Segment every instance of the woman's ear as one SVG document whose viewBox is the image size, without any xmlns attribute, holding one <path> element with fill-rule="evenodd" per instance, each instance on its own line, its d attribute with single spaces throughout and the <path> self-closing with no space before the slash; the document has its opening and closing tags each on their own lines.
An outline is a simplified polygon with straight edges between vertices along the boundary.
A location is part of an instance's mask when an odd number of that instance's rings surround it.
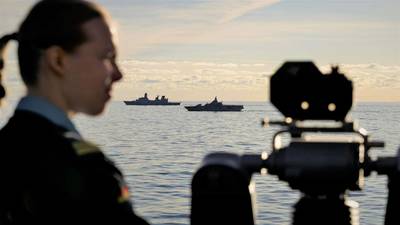
<svg viewBox="0 0 400 225">
<path fill-rule="evenodd" d="M 67 54 L 61 47 L 57 46 L 51 46 L 45 50 L 43 59 L 44 59 L 48 67 L 48 69 L 58 76 L 62 76 L 64 75 L 66 70 L 65 65 L 66 67 L 66 62 L 65 62 Z"/>
</svg>

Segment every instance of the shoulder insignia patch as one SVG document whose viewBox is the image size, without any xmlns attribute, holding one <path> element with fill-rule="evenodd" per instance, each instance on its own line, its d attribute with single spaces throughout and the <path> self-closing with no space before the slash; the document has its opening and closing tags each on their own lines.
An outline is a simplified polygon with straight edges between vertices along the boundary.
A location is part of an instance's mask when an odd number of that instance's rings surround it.
<svg viewBox="0 0 400 225">
<path fill-rule="evenodd" d="M 129 195 L 129 190 L 127 186 L 123 186 L 122 188 L 121 186 L 120 196 L 118 198 L 118 203 L 123 203 L 129 201 L 130 193 Z"/>
<path fill-rule="evenodd" d="M 65 138 L 71 139 L 74 140 L 82 140 L 82 138 L 79 133 L 72 131 L 68 131 L 63 134 Z"/>
<path fill-rule="evenodd" d="M 99 148 L 96 145 L 89 142 L 83 141 L 74 141 L 72 144 L 73 147 L 77 155 L 81 156 L 89 154 L 101 152 Z"/>
</svg>

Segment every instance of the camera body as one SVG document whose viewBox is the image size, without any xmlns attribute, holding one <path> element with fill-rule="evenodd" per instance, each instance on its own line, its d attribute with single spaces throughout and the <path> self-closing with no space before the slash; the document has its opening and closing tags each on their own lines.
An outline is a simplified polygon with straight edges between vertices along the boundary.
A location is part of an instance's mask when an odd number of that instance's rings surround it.
<svg viewBox="0 0 400 225">
<path fill-rule="evenodd" d="M 352 105 L 352 93 L 353 89 L 351 81 L 338 71 L 338 67 L 332 67 L 332 72 L 327 74 L 322 74 L 313 62 L 286 62 L 281 66 L 271 78 L 270 83 L 270 101 L 286 118 L 290 118 L 294 120 L 329 120 L 344 121 L 344 120 Z"/>
</svg>

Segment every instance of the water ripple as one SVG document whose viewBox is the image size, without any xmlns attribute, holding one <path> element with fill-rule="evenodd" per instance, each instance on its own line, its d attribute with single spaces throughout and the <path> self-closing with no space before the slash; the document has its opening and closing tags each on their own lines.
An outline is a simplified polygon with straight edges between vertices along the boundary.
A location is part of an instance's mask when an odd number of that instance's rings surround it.
<svg viewBox="0 0 400 225">
<path fill-rule="evenodd" d="M 266 116 L 273 118 L 282 118 L 280 114 L 268 104 L 253 104 L 245 105 L 245 110 L 240 113 L 194 113 L 188 112 L 182 107 L 150 107 L 126 106 L 120 102 L 113 102 L 103 117 L 91 118 L 80 116 L 75 119 L 78 128 L 85 137 L 101 146 L 104 151 L 121 169 L 125 175 L 132 194 L 135 210 L 153 224 L 174 225 L 189 224 L 191 181 L 193 174 L 199 166 L 204 156 L 210 152 L 221 151 L 239 154 L 248 153 L 259 153 L 264 150 L 270 151 L 271 135 L 280 128 L 261 128 L 260 120 Z M 293 204 L 300 198 L 299 192 L 290 189 L 286 183 L 280 181 L 274 176 L 256 176 L 254 177 L 257 193 L 257 210 L 256 223 L 260 225 L 265 224 L 290 224 Z M 372 150 L 371 155 L 394 155 L 399 145 L 398 141 L 400 134 L 400 104 L 358 104 L 351 115 L 359 121 L 360 125 L 372 133 L 372 139 L 380 139 L 386 142 L 386 147 L 382 150 Z M 349 192 L 350 198 L 360 203 L 361 224 L 382 224 L 386 202 L 386 178 L 377 176 L 367 177 L 363 192 Z M 9 115 L 3 113 L 0 117 L 4 122 Z"/>
</svg>

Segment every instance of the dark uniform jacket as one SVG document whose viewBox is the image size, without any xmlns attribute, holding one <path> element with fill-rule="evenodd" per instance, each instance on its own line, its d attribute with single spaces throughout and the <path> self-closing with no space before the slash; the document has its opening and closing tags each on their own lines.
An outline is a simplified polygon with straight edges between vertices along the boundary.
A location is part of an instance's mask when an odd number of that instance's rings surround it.
<svg viewBox="0 0 400 225">
<path fill-rule="evenodd" d="M 144 220 L 135 215 L 130 202 L 128 189 L 121 173 L 107 157 L 94 145 L 81 139 L 76 133 L 69 132 L 39 115 L 29 111 L 17 110 L 14 115 L 0 132 L 0 224 L 112 224 L 148 224 Z"/>
</svg>

